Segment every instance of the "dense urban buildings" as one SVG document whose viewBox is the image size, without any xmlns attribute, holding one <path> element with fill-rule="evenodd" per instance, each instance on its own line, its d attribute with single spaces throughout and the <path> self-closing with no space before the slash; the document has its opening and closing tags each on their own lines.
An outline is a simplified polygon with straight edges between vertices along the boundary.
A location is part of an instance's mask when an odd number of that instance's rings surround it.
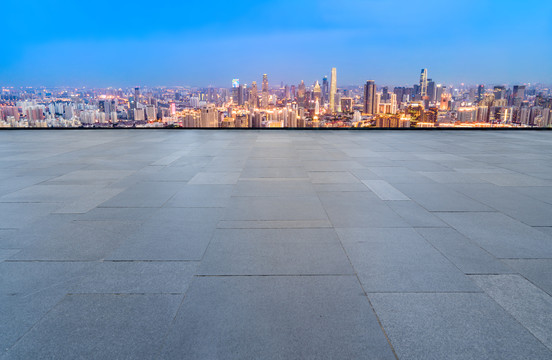
<svg viewBox="0 0 552 360">
<path fill-rule="evenodd" d="M 330 73 L 330 79 L 326 76 L 308 83 L 269 85 L 268 74 L 262 74 L 260 93 L 255 79 L 249 86 L 238 78 L 232 79 L 229 88 L 165 87 L 136 87 L 128 89 L 117 89 L 2 87 L 0 97 L 0 128 L 69 127 L 99 128 L 108 127 L 172 127 L 195 128 L 379 128 L 521 127 L 552 127 L 552 91 L 550 86 L 539 84 L 516 84 L 511 86 L 502 84 L 451 85 L 439 83 L 429 77 L 428 69 L 421 69 L 419 83 L 409 86 L 381 85 L 370 79 L 363 86 L 341 85 L 337 83 L 337 70 L 334 66 Z"/>
</svg>

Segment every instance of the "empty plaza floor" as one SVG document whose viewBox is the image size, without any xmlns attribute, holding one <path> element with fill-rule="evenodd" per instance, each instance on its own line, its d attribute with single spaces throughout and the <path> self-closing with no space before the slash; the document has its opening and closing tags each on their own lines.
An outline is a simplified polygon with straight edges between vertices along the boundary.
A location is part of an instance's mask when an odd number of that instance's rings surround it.
<svg viewBox="0 0 552 360">
<path fill-rule="evenodd" d="M 552 131 L 317 131 L 77 130 L 73 131 L 0 131 L 0 359 L 552 359 Z"/>
</svg>

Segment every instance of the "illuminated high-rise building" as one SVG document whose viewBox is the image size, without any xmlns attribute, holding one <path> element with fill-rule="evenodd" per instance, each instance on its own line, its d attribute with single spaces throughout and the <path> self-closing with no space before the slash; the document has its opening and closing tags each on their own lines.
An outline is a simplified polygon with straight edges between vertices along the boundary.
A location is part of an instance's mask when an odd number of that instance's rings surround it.
<svg viewBox="0 0 552 360">
<path fill-rule="evenodd" d="M 246 92 L 246 84 L 241 84 L 238 89 L 239 89 L 238 94 L 238 104 L 239 106 L 243 106 L 245 102 Z"/>
<path fill-rule="evenodd" d="M 267 74 L 263 74 L 262 85 L 262 97 L 261 104 L 263 108 L 264 108 L 268 107 L 269 99 L 269 88 Z"/>
<path fill-rule="evenodd" d="M 232 99 L 233 103 L 238 104 L 239 102 L 239 94 L 240 90 L 239 79 L 233 79 L 232 82 Z"/>
<path fill-rule="evenodd" d="M 317 99 L 320 103 L 321 100 L 322 94 L 321 88 L 318 81 L 316 81 L 316 82 L 313 89 L 313 94 L 315 102 Z"/>
<path fill-rule="evenodd" d="M 428 100 L 432 102 L 434 102 L 436 99 L 436 84 L 432 79 L 428 79 L 427 88 L 427 92 Z"/>
<path fill-rule="evenodd" d="M 521 85 L 515 85 L 514 84 L 512 98 L 513 96 L 512 104 L 517 107 L 521 106 L 522 101 L 523 102 L 525 94 L 525 86 Z"/>
<path fill-rule="evenodd" d="M 495 100 L 500 100 L 505 98 L 505 86 L 494 86 L 494 90 L 493 91 Z"/>
<path fill-rule="evenodd" d="M 329 85 L 327 76 L 324 76 L 322 84 L 322 104 L 324 105 L 328 103 L 329 99 Z"/>
<path fill-rule="evenodd" d="M 297 100 L 299 107 L 305 107 L 306 93 L 306 88 L 303 80 L 300 81 L 302 82 L 298 85 L 297 94 Z"/>
<path fill-rule="evenodd" d="M 134 107 L 137 108 L 139 103 L 140 103 L 140 89 L 139 87 L 135 87 L 134 96 Z"/>
<path fill-rule="evenodd" d="M 376 88 L 375 81 L 373 80 L 368 80 L 365 85 L 364 90 L 364 111 L 365 113 L 370 115 L 375 114 L 377 113 L 376 94 Z"/>
<path fill-rule="evenodd" d="M 336 111 L 335 97 L 337 90 L 336 67 L 335 69 L 335 67 L 331 69 L 330 90 L 329 98 L 330 110 L 332 113 Z"/>
<path fill-rule="evenodd" d="M 258 91 L 256 81 L 253 81 L 251 85 L 251 89 L 249 101 L 250 107 L 257 108 L 258 106 Z"/>
<path fill-rule="evenodd" d="M 483 85 L 479 85 L 477 91 L 477 101 L 479 102 L 483 100 L 485 92 L 485 86 Z"/>
<path fill-rule="evenodd" d="M 203 106 L 200 111 L 200 127 L 207 128 L 219 127 L 218 126 L 217 112 L 214 104 L 209 104 L 204 106 Z"/>
<path fill-rule="evenodd" d="M 421 72 L 420 76 L 419 91 L 421 97 L 423 97 L 427 96 L 428 77 L 427 69 L 422 69 Z"/>
</svg>

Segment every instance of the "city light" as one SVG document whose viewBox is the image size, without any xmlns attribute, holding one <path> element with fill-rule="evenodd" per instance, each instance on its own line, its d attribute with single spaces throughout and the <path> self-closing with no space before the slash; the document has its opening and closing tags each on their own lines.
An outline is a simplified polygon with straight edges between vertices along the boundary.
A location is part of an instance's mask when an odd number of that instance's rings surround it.
<svg viewBox="0 0 552 360">
<path fill-rule="evenodd" d="M 552 127 L 552 89 L 542 84 L 505 85 L 501 84 L 451 85 L 438 83 L 429 77 L 428 69 L 421 70 L 418 82 L 410 86 L 381 86 L 371 79 L 358 86 L 339 86 L 335 66 L 330 72 L 330 80 L 326 75 L 307 84 L 303 79 L 297 84 L 270 85 L 268 74 L 262 74 L 260 90 L 255 79 L 248 85 L 236 78 L 232 79 L 228 87 L 148 87 L 89 89 L 85 88 L 3 87 L 0 96 L 0 128 L 67 127 L 100 128 L 113 127 L 252 128 L 507 128 Z"/>
</svg>

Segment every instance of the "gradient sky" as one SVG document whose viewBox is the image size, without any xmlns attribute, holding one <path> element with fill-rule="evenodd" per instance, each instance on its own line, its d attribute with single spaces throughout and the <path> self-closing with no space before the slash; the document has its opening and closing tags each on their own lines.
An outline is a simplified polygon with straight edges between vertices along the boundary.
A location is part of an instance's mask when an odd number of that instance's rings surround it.
<svg viewBox="0 0 552 360">
<path fill-rule="evenodd" d="M 0 86 L 79 86 L 120 87 L 138 85 L 230 86 L 232 78 L 237 77 L 243 83 L 260 82 L 262 73 L 267 73 L 271 82 L 297 83 L 302 79 L 308 84 L 329 74 L 332 66 L 338 67 L 338 85 L 360 84 L 372 78 L 377 84 L 404 85 L 416 83 L 422 66 L 429 68 L 429 77 L 440 83 L 552 83 L 552 0 L 425 0 L 365 0 L 185 1 L 146 1 L 2 0 L 1 7 Z"/>
</svg>

